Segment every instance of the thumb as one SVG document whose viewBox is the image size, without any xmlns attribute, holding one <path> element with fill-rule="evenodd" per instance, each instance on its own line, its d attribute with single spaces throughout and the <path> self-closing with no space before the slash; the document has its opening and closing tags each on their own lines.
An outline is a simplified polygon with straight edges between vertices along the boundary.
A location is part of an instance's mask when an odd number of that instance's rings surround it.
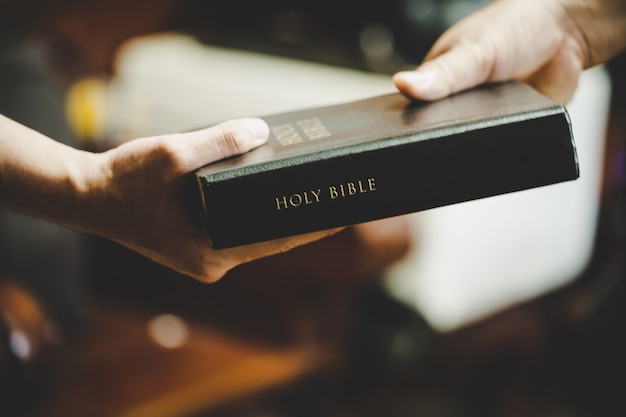
<svg viewBox="0 0 626 417">
<path fill-rule="evenodd" d="M 164 137 L 177 151 L 177 168 L 182 172 L 188 172 L 210 163 L 236 155 L 244 153 L 267 142 L 269 135 L 269 127 L 264 120 L 257 118 L 244 118 L 227 121 L 211 127 L 191 132 L 178 134 Z"/>
<path fill-rule="evenodd" d="M 400 91 L 407 96 L 414 99 L 431 101 L 440 99 L 455 93 L 478 85 L 488 80 L 491 73 L 491 66 L 490 61 L 483 53 L 477 45 L 468 43 L 463 45 L 457 46 L 434 58 L 425 62 L 413 71 L 403 71 L 396 73 L 393 77 L 393 82 Z"/>
</svg>

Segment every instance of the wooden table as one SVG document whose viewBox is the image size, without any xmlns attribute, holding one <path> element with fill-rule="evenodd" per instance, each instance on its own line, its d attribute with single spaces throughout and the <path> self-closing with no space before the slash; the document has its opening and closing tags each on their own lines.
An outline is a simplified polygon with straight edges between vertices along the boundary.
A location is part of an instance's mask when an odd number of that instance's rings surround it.
<svg viewBox="0 0 626 417">
<path fill-rule="evenodd" d="M 295 346 L 269 346 L 256 341 L 241 339 L 199 323 L 186 323 L 189 331 L 186 343 L 179 347 L 171 349 L 160 346 L 151 339 L 146 329 L 152 316 L 148 313 L 101 306 L 95 314 L 88 333 L 64 352 L 63 359 L 57 363 L 51 386 L 45 397 L 37 406 L 33 417 L 143 417 L 182 417 L 215 412 L 253 402 L 320 370 L 332 362 L 333 354 L 320 346 L 305 345 Z"/>
</svg>

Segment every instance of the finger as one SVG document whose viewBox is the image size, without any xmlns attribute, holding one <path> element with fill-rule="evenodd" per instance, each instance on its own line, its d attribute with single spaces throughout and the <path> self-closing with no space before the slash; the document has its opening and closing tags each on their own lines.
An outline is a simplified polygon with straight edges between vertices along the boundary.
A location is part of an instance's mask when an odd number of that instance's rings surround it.
<svg viewBox="0 0 626 417">
<path fill-rule="evenodd" d="M 202 130 L 164 137 L 177 155 L 178 169 L 182 172 L 188 172 L 213 162 L 246 152 L 267 142 L 269 135 L 269 128 L 266 122 L 258 118 L 245 118 L 228 121 Z"/>
<path fill-rule="evenodd" d="M 547 96 L 564 104 L 568 103 L 572 98 L 578 84 L 580 74 L 583 68 L 583 65 L 579 57 L 572 48 L 563 48 L 560 49 L 551 61 L 533 75 L 524 81 L 531 85 L 540 92 Z"/>
<path fill-rule="evenodd" d="M 220 279 L 231 269 L 238 265 L 269 256 L 286 252 L 295 248 L 321 239 L 335 234 L 345 228 L 335 228 L 322 231 L 315 232 L 258 243 L 232 248 L 216 251 L 211 254 L 212 262 L 207 267 L 206 273 L 202 276 L 196 276 L 194 277 L 206 283 L 214 282 Z"/>
<path fill-rule="evenodd" d="M 243 262 L 248 262 L 263 257 L 274 254 L 283 253 L 295 248 L 332 235 L 344 229 L 342 228 L 331 229 L 278 239 L 272 241 L 254 244 L 231 249 L 227 249 L 229 255 Z"/>
<path fill-rule="evenodd" d="M 492 61 L 484 54 L 484 50 L 472 43 L 468 43 L 453 48 L 431 60 L 425 62 L 413 71 L 404 71 L 396 73 L 393 77 L 393 82 L 400 91 L 409 97 L 420 100 L 435 100 L 443 98 L 460 91 L 476 86 L 488 80 L 492 72 Z"/>
</svg>

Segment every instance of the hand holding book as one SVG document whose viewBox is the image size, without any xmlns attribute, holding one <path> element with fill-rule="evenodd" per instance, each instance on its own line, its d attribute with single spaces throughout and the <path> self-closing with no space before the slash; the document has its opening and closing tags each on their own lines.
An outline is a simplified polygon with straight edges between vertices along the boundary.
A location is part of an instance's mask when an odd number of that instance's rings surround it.
<svg viewBox="0 0 626 417">
<path fill-rule="evenodd" d="M 404 71 L 395 75 L 394 81 L 399 90 L 411 97 L 423 100 L 435 100 L 484 83 L 516 80 L 525 82 L 552 99 L 565 103 L 571 99 L 576 89 L 581 71 L 607 61 L 626 47 L 626 3 L 622 1 L 604 0 L 546 0 L 538 2 L 531 2 L 524 0 L 504 0 L 490 3 L 482 9 L 455 24 L 437 40 L 420 66 L 414 71 Z"/>
<path fill-rule="evenodd" d="M 265 142 L 268 134 L 267 124 L 258 119 L 235 120 L 196 132 L 137 139 L 102 153 L 85 152 L 64 145 L 0 115 L 0 204 L 39 217 L 82 231 L 96 234 L 115 241 L 175 270 L 200 280 L 210 282 L 218 280 L 232 267 L 262 257 L 281 252 L 328 235 L 334 231 L 326 231 L 218 252 L 213 250 L 200 224 L 198 215 L 199 204 L 197 200 L 189 201 L 189 173 L 203 165 L 249 150 Z"/>
</svg>

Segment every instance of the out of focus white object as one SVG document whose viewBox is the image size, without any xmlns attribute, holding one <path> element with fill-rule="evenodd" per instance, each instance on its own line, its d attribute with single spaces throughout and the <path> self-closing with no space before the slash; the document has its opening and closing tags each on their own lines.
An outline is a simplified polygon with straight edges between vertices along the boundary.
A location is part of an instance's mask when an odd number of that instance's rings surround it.
<svg viewBox="0 0 626 417">
<path fill-rule="evenodd" d="M 604 144 L 611 82 L 603 68 L 594 68 L 584 73 L 575 97 L 568 106 L 578 153 L 581 174 L 579 180 L 435 209 L 411 215 L 411 222 L 418 244 L 413 252 L 389 273 L 387 282 L 389 291 L 397 297 L 420 311 L 433 326 L 442 331 L 454 329 L 487 316 L 509 306 L 528 300 L 572 282 L 588 263 L 593 247 L 599 203 Z"/>
<path fill-rule="evenodd" d="M 243 116 L 260 116 L 302 108 L 350 101 L 396 91 L 389 76 L 381 75 L 256 53 L 204 45 L 187 36 L 179 34 L 162 34 L 130 41 L 121 50 L 117 61 L 116 78 L 112 85 L 112 103 L 115 116 L 116 136 L 126 139 L 142 136 L 181 131 L 208 126 L 214 123 Z"/>
</svg>

